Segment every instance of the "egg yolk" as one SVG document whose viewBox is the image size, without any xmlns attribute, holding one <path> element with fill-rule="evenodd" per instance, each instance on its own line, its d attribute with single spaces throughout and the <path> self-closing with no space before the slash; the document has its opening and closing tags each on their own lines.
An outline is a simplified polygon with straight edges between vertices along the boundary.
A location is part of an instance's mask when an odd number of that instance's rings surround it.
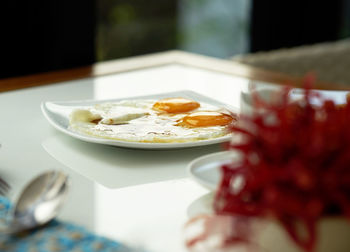
<svg viewBox="0 0 350 252">
<path fill-rule="evenodd" d="M 169 113 L 179 113 L 188 112 L 200 107 L 199 103 L 195 101 L 183 98 L 168 98 L 160 100 L 153 105 L 153 109 L 159 111 L 163 111 Z"/>
<path fill-rule="evenodd" d="M 178 126 L 191 127 L 197 127 L 216 126 L 222 126 L 230 124 L 233 120 L 236 120 L 233 116 L 226 114 L 218 112 L 212 112 L 206 111 L 208 112 L 198 112 L 192 113 L 188 115 L 181 119 L 181 121 L 177 124 Z"/>
</svg>

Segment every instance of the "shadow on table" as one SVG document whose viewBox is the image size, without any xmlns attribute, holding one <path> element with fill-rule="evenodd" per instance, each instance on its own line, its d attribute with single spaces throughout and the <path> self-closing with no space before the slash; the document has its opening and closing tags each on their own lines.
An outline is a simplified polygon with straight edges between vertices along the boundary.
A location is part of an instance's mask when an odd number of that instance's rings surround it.
<svg viewBox="0 0 350 252">
<path fill-rule="evenodd" d="M 109 188 L 117 188 L 141 184 L 184 178 L 187 176 L 186 169 L 187 165 L 195 158 L 222 150 L 221 144 L 191 148 L 168 150 L 141 150 L 121 148 L 110 146 L 85 142 L 67 136 L 59 132 L 54 134 L 42 142 L 43 148 L 54 158 L 69 168 L 80 174 Z"/>
</svg>

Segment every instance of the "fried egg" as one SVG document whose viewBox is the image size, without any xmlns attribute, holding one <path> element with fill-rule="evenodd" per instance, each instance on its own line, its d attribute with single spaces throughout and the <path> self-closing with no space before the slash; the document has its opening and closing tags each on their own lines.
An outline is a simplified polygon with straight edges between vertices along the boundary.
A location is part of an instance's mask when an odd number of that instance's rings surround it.
<svg viewBox="0 0 350 252">
<path fill-rule="evenodd" d="M 190 142 L 211 139 L 223 136 L 229 134 L 227 126 L 236 121 L 236 117 L 226 110 L 209 104 L 179 97 L 156 100 L 128 100 L 117 102 L 111 102 L 98 104 L 87 109 L 76 109 L 70 115 L 70 129 L 77 132 L 91 136 L 123 141 L 138 142 L 161 143 L 184 142 Z"/>
<path fill-rule="evenodd" d="M 183 98 L 165 98 L 154 103 L 152 109 L 169 113 L 180 113 L 187 112 L 191 111 L 200 107 L 200 103 L 199 103 L 195 101 Z"/>
</svg>

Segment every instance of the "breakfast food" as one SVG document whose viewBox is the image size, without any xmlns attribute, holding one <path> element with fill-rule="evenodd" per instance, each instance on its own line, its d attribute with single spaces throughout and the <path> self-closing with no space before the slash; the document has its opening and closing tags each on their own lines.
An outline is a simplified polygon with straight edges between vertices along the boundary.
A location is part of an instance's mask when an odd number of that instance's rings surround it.
<svg viewBox="0 0 350 252">
<path fill-rule="evenodd" d="M 155 110 L 161 111 L 169 113 L 176 113 L 187 112 L 191 111 L 200 107 L 200 103 L 199 103 L 195 101 L 183 98 L 165 98 L 155 102 L 152 108 Z"/>
<path fill-rule="evenodd" d="M 229 134 L 227 130 L 227 126 L 236 121 L 235 115 L 225 109 L 205 103 L 179 97 L 157 100 L 127 100 L 97 104 L 88 108 L 76 109 L 70 115 L 70 129 L 76 132 L 92 136 L 123 141 L 138 142 L 161 143 L 190 142 L 216 138 Z"/>
</svg>

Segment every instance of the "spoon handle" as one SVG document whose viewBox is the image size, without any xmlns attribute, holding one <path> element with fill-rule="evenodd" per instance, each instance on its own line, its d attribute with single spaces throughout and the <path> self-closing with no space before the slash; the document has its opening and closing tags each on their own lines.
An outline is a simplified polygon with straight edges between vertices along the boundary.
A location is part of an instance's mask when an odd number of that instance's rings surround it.
<svg viewBox="0 0 350 252">
<path fill-rule="evenodd" d="M 17 228 L 14 228 L 9 226 L 7 227 L 1 227 L 0 230 L 0 236 L 9 235 L 20 232 L 21 230 Z"/>
</svg>

